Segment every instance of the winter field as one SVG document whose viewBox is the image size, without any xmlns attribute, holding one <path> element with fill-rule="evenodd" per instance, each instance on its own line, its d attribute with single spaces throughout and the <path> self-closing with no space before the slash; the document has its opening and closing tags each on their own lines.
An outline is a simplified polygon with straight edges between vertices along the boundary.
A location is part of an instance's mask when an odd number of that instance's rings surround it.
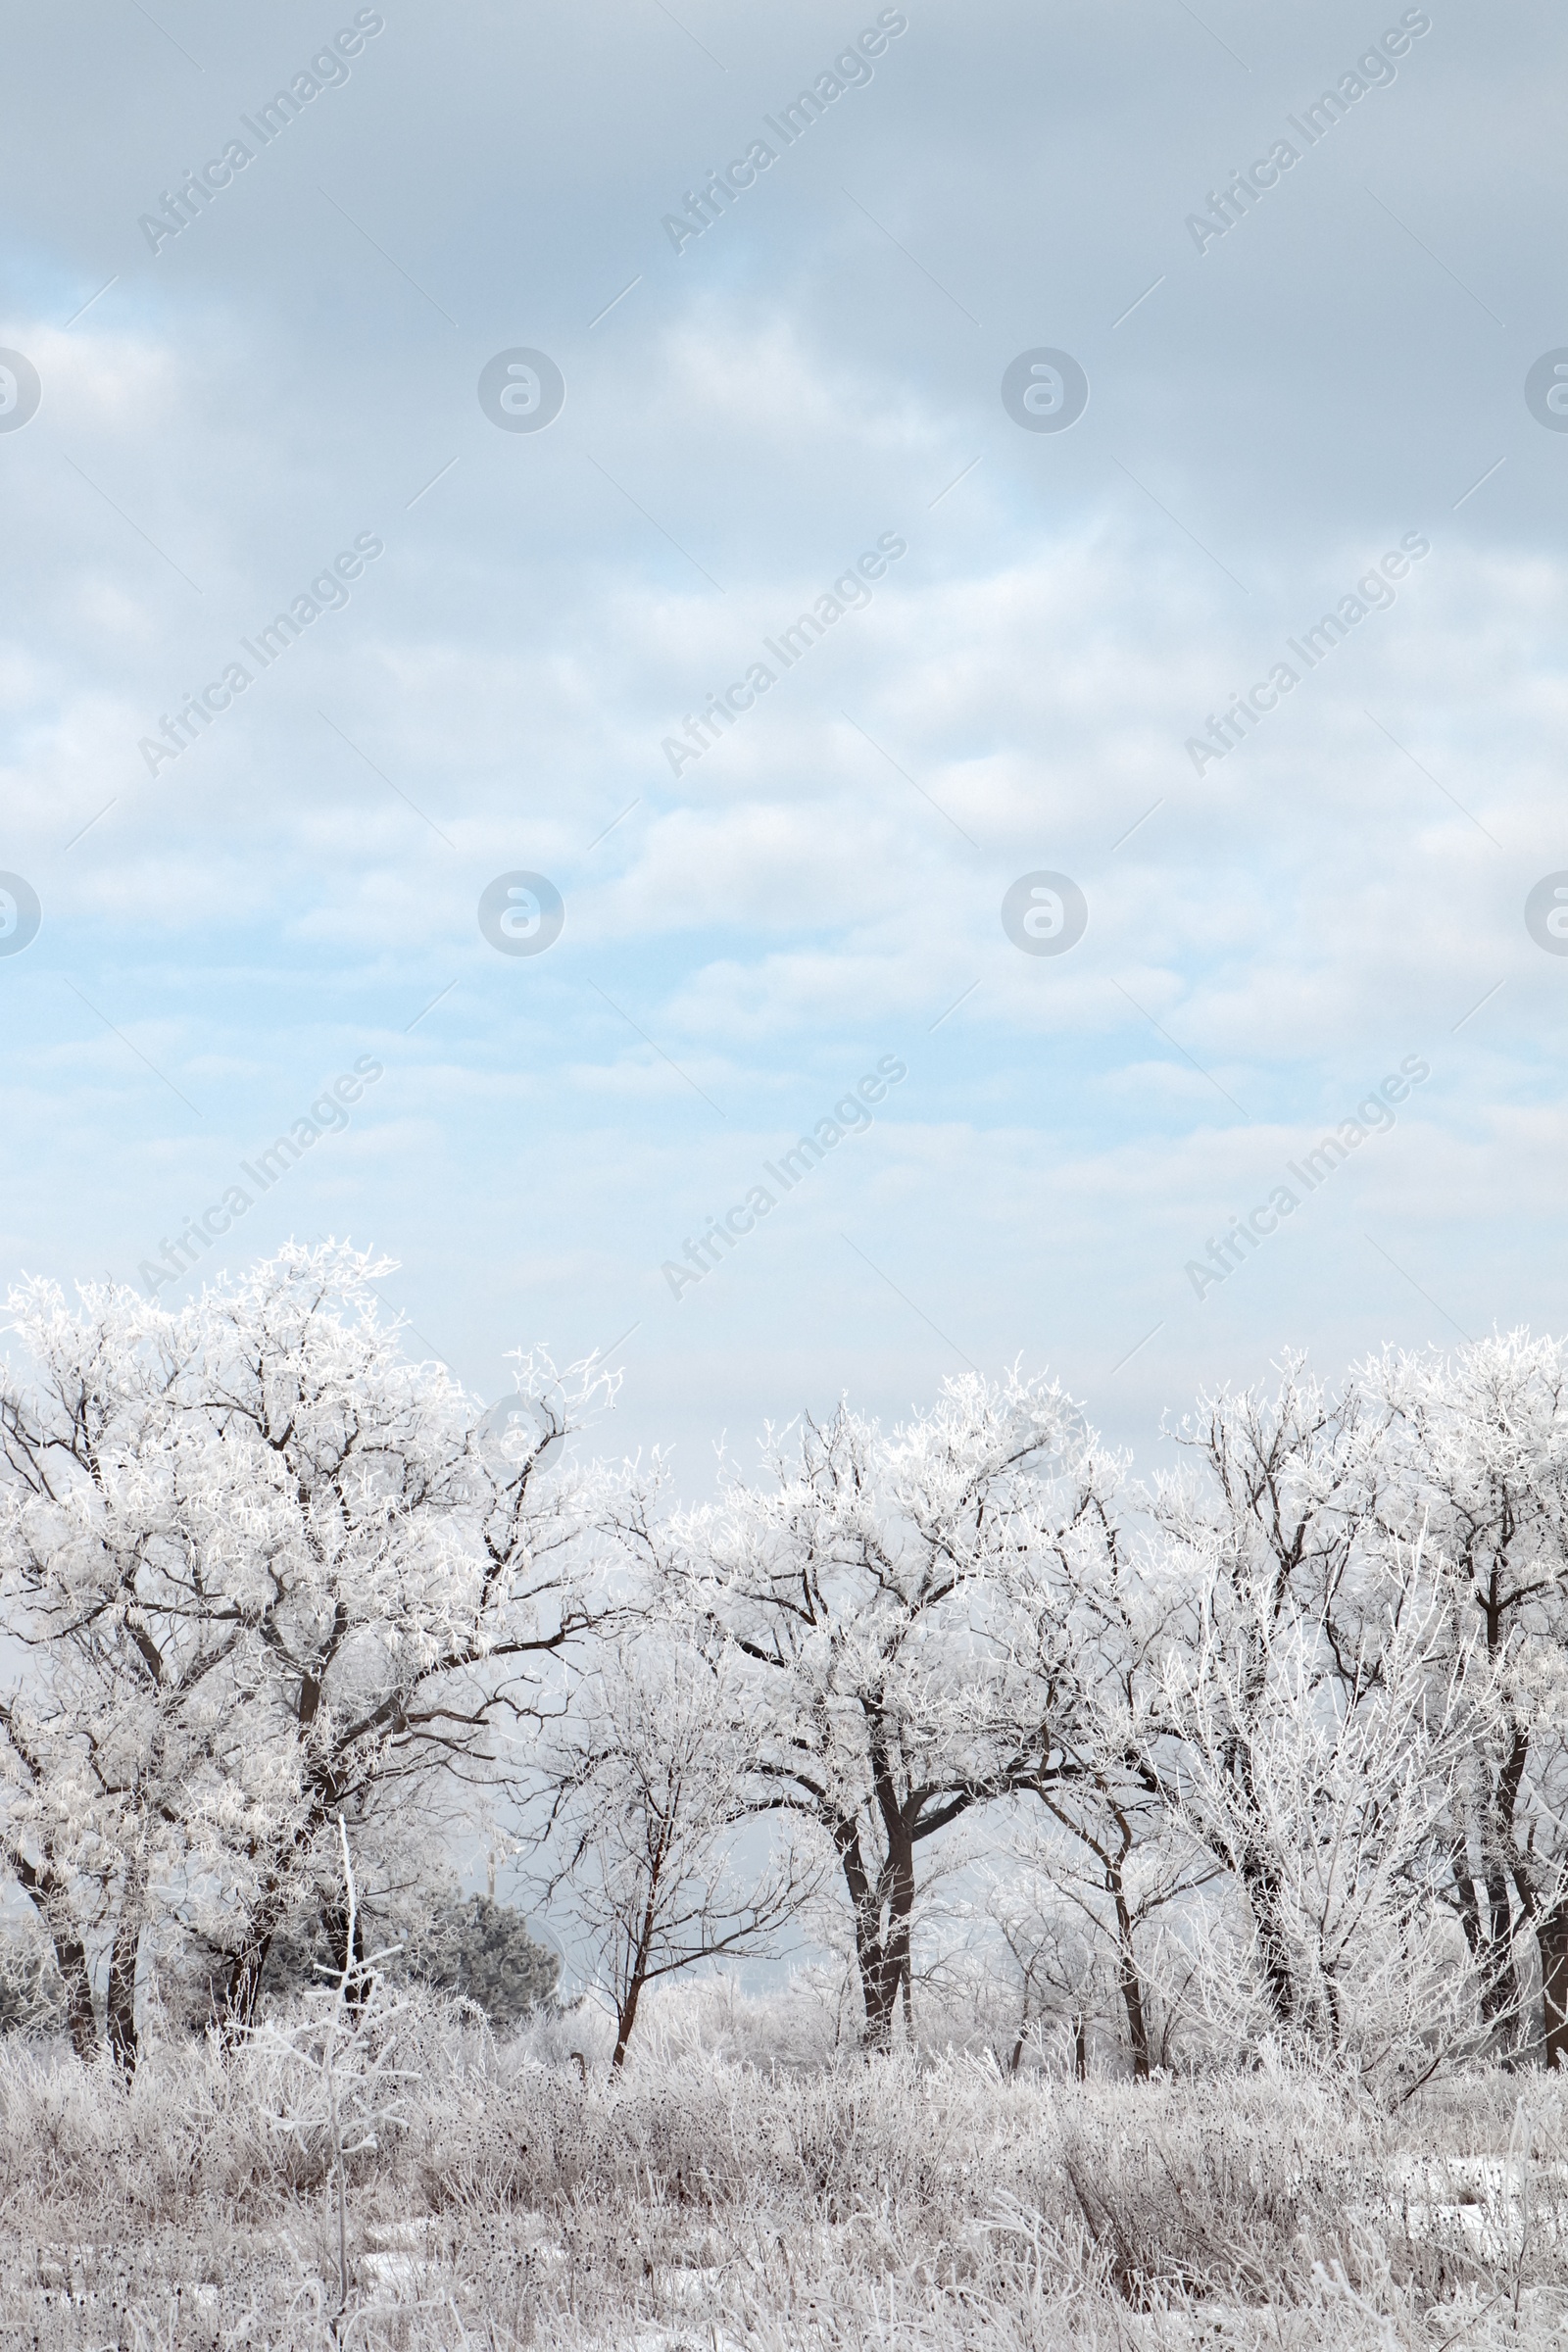
<svg viewBox="0 0 1568 2352">
<path fill-rule="evenodd" d="M 1568 297 L 1552 223 L 1568 218 L 1568 5 L 1337 0 L 76 0 L 6 12 L 0 313 L 0 2333 L 9 2352 L 1568 2352 Z"/>
<path fill-rule="evenodd" d="M 128 2092 L 105 2070 L 10 2047 L 0 2062 L 3 2340 L 37 2347 L 1473 2347 L 1559 2343 L 1568 2310 L 1568 2108 L 1546 2082 L 1492 2070 L 1422 2093 L 1395 2115 L 1325 2081 L 1268 2071 L 1186 2080 L 1079 2082 L 1048 2055 L 1010 2080 L 985 2054 L 926 2051 L 802 2065 L 799 2016 L 682 1989 L 652 2005 L 650 2031 L 617 2080 L 609 2076 L 607 2033 L 580 2069 L 552 2030 L 502 2041 L 432 2008 L 407 2024 L 404 2120 L 375 2152 L 352 2159 L 348 2205 L 349 2300 L 341 2322 L 328 2142 L 280 2135 L 275 2120 L 292 2096 L 272 2055 L 166 2052 L 144 2064 Z"/>
<path fill-rule="evenodd" d="M 841 1404 L 721 1463 L 713 1500 L 683 1498 L 662 1459 L 614 1463 L 602 1446 L 614 1371 L 519 1356 L 514 1394 L 485 1405 L 382 1314 L 362 1254 L 295 1247 L 172 1311 L 115 1288 L 16 1291 L 0 1410 L 0 2304 L 6 2340 L 42 2347 L 850 2346 L 1545 2343 L 1568 2326 L 1567 1367 L 1559 1344 L 1521 1333 L 1356 1366 L 1332 1388 L 1291 1356 L 1268 1385 L 1208 1393 L 1171 1428 L 1176 1465 L 1144 1482 L 1049 1377 L 961 1378 L 891 1430 Z M 491 1892 L 461 1891 L 487 1850 Z"/>
</svg>

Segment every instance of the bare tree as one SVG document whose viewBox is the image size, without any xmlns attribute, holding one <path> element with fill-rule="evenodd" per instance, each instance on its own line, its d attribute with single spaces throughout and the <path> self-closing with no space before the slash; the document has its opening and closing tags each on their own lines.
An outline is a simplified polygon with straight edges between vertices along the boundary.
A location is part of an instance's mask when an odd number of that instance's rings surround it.
<svg viewBox="0 0 1568 2352">
<path fill-rule="evenodd" d="M 8 1378 L 0 1387 L 0 1620 L 25 1668 L 0 1701 L 0 1854 L 53 1939 L 77 2052 L 89 2055 L 96 2041 L 88 1944 L 108 1942 L 107 2027 L 112 2050 L 127 2071 L 135 2059 L 135 1958 L 149 1906 L 190 1861 L 189 1813 L 195 1785 L 212 1760 L 208 1737 L 222 1708 L 214 1680 L 228 1641 L 181 1612 L 163 1630 L 153 1625 L 144 1602 L 167 1563 L 201 1583 L 212 1535 L 220 1481 L 200 1466 L 210 1449 L 179 1408 L 177 1389 L 191 1367 L 192 1334 L 127 1293 L 98 1296 L 78 1320 L 45 1285 L 12 1295 L 13 1326 L 26 1341 L 36 1377 L 28 1390 Z"/>
<path fill-rule="evenodd" d="M 1012 1810 L 1004 1842 L 1027 1884 L 1047 1884 L 1078 1917 L 1079 1933 L 1102 1950 L 1119 1999 L 1134 2075 L 1147 2078 L 1152 2062 L 1149 1987 L 1140 1948 L 1156 1914 L 1201 1882 L 1215 1866 L 1174 1823 L 1160 1776 L 1163 1722 L 1160 1671 L 1176 1605 L 1165 1582 L 1150 1574 L 1124 1524 L 1123 1465 L 1085 1429 L 1055 1481 L 1056 1506 L 1028 1569 L 1028 1605 L 1016 1611 L 1009 1682 L 1019 1700 L 1018 1746 L 1030 1748 L 1037 1768 L 1018 1784 L 1034 1801 L 1029 1814 Z"/>
<path fill-rule="evenodd" d="M 647 1984 L 707 1960 L 767 1952 L 812 1892 L 814 1874 L 808 1858 L 757 1824 L 745 1799 L 748 1765 L 731 1659 L 707 1656 L 651 1619 L 592 1666 L 573 1690 L 571 1708 L 537 1755 L 530 1780 L 549 1799 L 538 1842 L 548 1861 L 541 1897 L 564 1896 L 578 1934 L 588 1941 L 615 2006 L 613 2069 L 622 2067 Z"/>
<path fill-rule="evenodd" d="M 1020 1880 L 1049 1886 L 1059 1898 L 1056 1909 L 1076 1915 L 1079 1932 L 1105 1953 L 1122 2013 L 1130 2065 L 1136 2079 L 1148 2079 L 1153 2062 L 1150 1969 L 1144 1952 L 1152 1927 L 1165 1911 L 1210 1881 L 1217 1866 L 1179 1829 L 1165 1800 L 1152 1800 L 1117 1757 L 1114 1763 L 1090 1764 L 1078 1776 L 1063 1776 L 1040 1791 L 1041 1803 L 1054 1834 L 1025 1836 L 1011 1844 Z"/>
<path fill-rule="evenodd" d="M 560 1380 L 543 1356 L 518 1358 L 518 1418 L 500 1432 L 442 1367 L 407 1358 L 402 1327 L 382 1321 L 372 1286 L 387 1267 L 329 1244 L 280 1254 L 172 1314 L 116 1288 L 84 1290 L 74 1315 L 51 1285 L 31 1284 L 12 1296 L 12 1316 L 34 1369 L 0 1389 L 0 1565 L 7 1631 L 30 1649 L 39 1670 L 6 1698 L 4 1853 L 75 1978 L 72 1941 L 111 1917 L 110 2034 L 133 2063 L 136 1952 L 152 1906 L 175 1912 L 225 1958 L 230 2018 L 251 2018 L 270 1938 L 299 1903 L 331 1888 L 340 1813 L 370 1856 L 387 1814 L 407 1838 L 413 1800 L 452 1777 L 490 1769 L 495 1726 L 537 1710 L 536 1668 L 567 1650 L 597 1620 L 590 1592 L 595 1478 L 552 1461 L 562 1440 L 614 1385 L 592 1363 Z"/>
<path fill-rule="evenodd" d="M 765 1437 L 766 1482 L 755 1487 L 732 1475 L 719 1503 L 677 1520 L 668 1573 L 678 1609 L 740 1661 L 745 1717 L 759 1738 L 750 1786 L 753 1806 L 808 1819 L 833 1855 L 848 1902 L 869 2046 L 888 2047 L 901 1992 L 910 1984 L 921 1848 L 987 1799 L 1047 1781 L 1064 1766 L 1059 1725 L 1046 1696 L 1047 1652 L 1066 1683 L 1056 1549 L 1064 1525 L 1086 1506 L 1075 1467 L 1084 1448 L 1080 1415 L 1057 1384 L 1012 1377 L 994 1386 L 973 1375 L 946 1383 L 934 1406 L 887 1434 L 843 1403 L 830 1421 Z"/>
<path fill-rule="evenodd" d="M 1475 1630 L 1502 1701 L 1456 1781 L 1447 1830 L 1451 1893 L 1469 1947 L 1482 1965 L 1486 2011 L 1503 2043 L 1518 2041 L 1524 1990 L 1514 1954 L 1516 1934 L 1533 1932 L 1540 1953 L 1546 2063 L 1568 2063 L 1568 1355 L 1559 1342 L 1518 1331 L 1466 1346 L 1450 1355 L 1389 1353 L 1362 1368 L 1362 1381 L 1381 1412 L 1390 1483 L 1379 1517 L 1392 1542 L 1408 1546 L 1422 1535 L 1451 1607 L 1456 1656 Z"/>
<path fill-rule="evenodd" d="M 1239 1592 L 1230 1563 L 1215 1566 L 1199 1605 L 1197 1639 L 1168 1652 L 1164 1668 L 1165 1722 L 1178 1750 L 1164 1789 L 1178 1820 L 1247 1897 L 1253 1933 L 1234 1973 L 1221 1964 L 1227 1940 L 1207 1937 L 1194 1983 L 1227 2041 L 1255 2044 L 1264 2034 L 1357 2067 L 1370 2079 L 1408 2078 L 1448 2060 L 1471 2035 L 1480 2013 L 1475 1982 L 1443 1895 L 1444 1832 L 1454 1779 L 1488 1706 L 1483 1676 L 1468 1655 L 1454 1653 L 1445 1599 L 1417 1556 L 1390 1584 L 1387 1615 L 1348 1673 L 1327 1673 L 1321 1617 L 1260 1578 Z M 1243 1630 L 1239 1610 L 1250 1599 L 1251 1623 Z"/>
<path fill-rule="evenodd" d="M 1227 1779 L 1223 1838 L 1210 1851 L 1237 1878 L 1251 1917 L 1269 2001 L 1278 2026 L 1289 2032 L 1297 2022 L 1298 2004 L 1267 1789 L 1260 1775 L 1258 1743 L 1270 1723 L 1272 1643 L 1276 1631 L 1311 1621 L 1315 1643 L 1310 1672 L 1313 1691 L 1367 1670 L 1360 1567 L 1378 1478 L 1376 1444 L 1354 1389 L 1339 1398 L 1308 1373 L 1300 1355 L 1283 1357 L 1278 1388 L 1205 1393 L 1174 1435 L 1193 1459 L 1192 1473 L 1158 1481 L 1150 1500 L 1159 1541 L 1145 1576 L 1168 1597 L 1166 1642 L 1201 1665 L 1201 1678 L 1222 1677 L 1229 1695 L 1224 1742 L 1212 1759 Z M 1154 1722 L 1145 1744 L 1148 1783 L 1170 1791 L 1176 1785 Z"/>
</svg>

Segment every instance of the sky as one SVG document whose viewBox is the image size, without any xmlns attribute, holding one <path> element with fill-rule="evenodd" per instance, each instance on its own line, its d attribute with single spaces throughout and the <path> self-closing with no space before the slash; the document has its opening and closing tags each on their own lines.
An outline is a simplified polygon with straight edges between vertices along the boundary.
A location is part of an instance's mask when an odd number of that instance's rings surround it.
<svg viewBox="0 0 1568 2352">
<path fill-rule="evenodd" d="M 8 14 L 3 120 L 12 206 L 0 312 L 0 479 L 9 591 L 0 622 L 0 1269 L 181 1296 L 287 1241 L 346 1236 L 396 1260 L 381 1295 L 482 1398 L 509 1388 L 508 1349 L 607 1350 L 625 1373 L 605 1450 L 673 1445 L 683 1485 L 705 1488 L 714 1446 L 839 1396 L 895 1420 L 963 1370 L 1050 1369 L 1151 1468 L 1162 1412 L 1297 1346 L 1327 1375 L 1368 1350 L 1568 1323 L 1562 1234 L 1568 841 L 1563 786 L 1567 366 L 1561 12 L 1341 0 L 956 0 L 401 5 L 74 0 Z"/>
</svg>

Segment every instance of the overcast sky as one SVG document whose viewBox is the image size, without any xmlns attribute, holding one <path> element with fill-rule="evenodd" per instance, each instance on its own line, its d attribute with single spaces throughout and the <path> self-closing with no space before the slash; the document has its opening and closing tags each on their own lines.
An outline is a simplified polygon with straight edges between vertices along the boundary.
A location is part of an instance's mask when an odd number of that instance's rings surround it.
<svg viewBox="0 0 1568 2352">
<path fill-rule="evenodd" d="M 1280 0 L 909 0 L 908 8 L 591 0 L 532 7 L 66 0 L 7 14 L 4 128 L 12 211 L 0 344 L 0 477 L 6 513 L 0 849 L 0 1260 L 7 1272 L 116 1278 L 169 1298 L 293 1236 L 349 1236 L 399 1260 L 384 1295 L 481 1396 L 504 1390 L 508 1348 L 612 1348 L 626 1373 L 611 1446 L 672 1440 L 695 1487 L 714 1439 L 850 1394 L 892 1417 L 967 1364 L 1049 1366 L 1149 1461 L 1161 1408 L 1298 1344 L 1328 1372 L 1369 1348 L 1568 1323 L 1562 1055 L 1568 958 L 1526 899 L 1568 862 L 1563 768 L 1568 438 L 1547 396 L 1567 334 L 1561 11 Z M 525 947 L 554 927 L 502 877 L 544 876 L 564 921 L 542 952 L 504 953 L 480 927 L 489 885 Z M 184 1270 L 163 1249 L 212 1210 L 227 1230 Z M 301 1155 L 265 1189 L 242 1171 L 284 1135 Z M 766 1170 L 806 1134 L 822 1152 L 789 1188 Z M 687 728 L 735 684 L 727 725 Z"/>
</svg>

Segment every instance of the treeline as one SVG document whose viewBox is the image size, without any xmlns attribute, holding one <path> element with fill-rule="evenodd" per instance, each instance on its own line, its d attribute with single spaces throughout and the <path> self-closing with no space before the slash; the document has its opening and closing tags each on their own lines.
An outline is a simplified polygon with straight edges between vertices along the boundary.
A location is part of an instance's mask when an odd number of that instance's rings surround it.
<svg viewBox="0 0 1568 2352">
<path fill-rule="evenodd" d="M 134 2068 L 152 1979 L 197 1979 L 230 2034 L 253 2022 L 275 1952 L 314 1934 L 343 1966 L 338 1820 L 386 1918 L 435 1882 L 456 1827 L 489 1806 L 614 2001 L 618 2064 L 649 1984 L 694 1964 L 810 1940 L 845 1950 L 866 2046 L 887 2047 L 927 1987 L 982 1968 L 1010 1986 L 1013 2060 L 1040 2020 L 1111 2004 L 1130 2070 L 1284 2049 L 1402 2084 L 1473 2054 L 1556 2061 L 1568 2048 L 1568 1408 L 1560 1345 L 1515 1333 L 1441 1354 L 1385 1352 L 1330 1392 L 1292 1357 L 1265 1388 L 1206 1395 L 1177 1427 L 1172 1469 L 1143 1485 L 1052 1380 L 962 1378 L 891 1432 L 850 1408 L 766 1433 L 758 1469 L 724 1465 L 714 1500 L 682 1508 L 662 1461 L 608 1467 L 582 1438 L 614 1392 L 613 1374 L 519 1354 L 514 1396 L 486 1411 L 379 1315 L 367 1255 L 297 1247 L 172 1310 L 115 1287 L 13 1292 L 14 1360 L 0 1390 L 0 1626 L 13 1679 L 0 1700 L 0 1858 L 51 1950 L 75 2045 Z"/>
</svg>

